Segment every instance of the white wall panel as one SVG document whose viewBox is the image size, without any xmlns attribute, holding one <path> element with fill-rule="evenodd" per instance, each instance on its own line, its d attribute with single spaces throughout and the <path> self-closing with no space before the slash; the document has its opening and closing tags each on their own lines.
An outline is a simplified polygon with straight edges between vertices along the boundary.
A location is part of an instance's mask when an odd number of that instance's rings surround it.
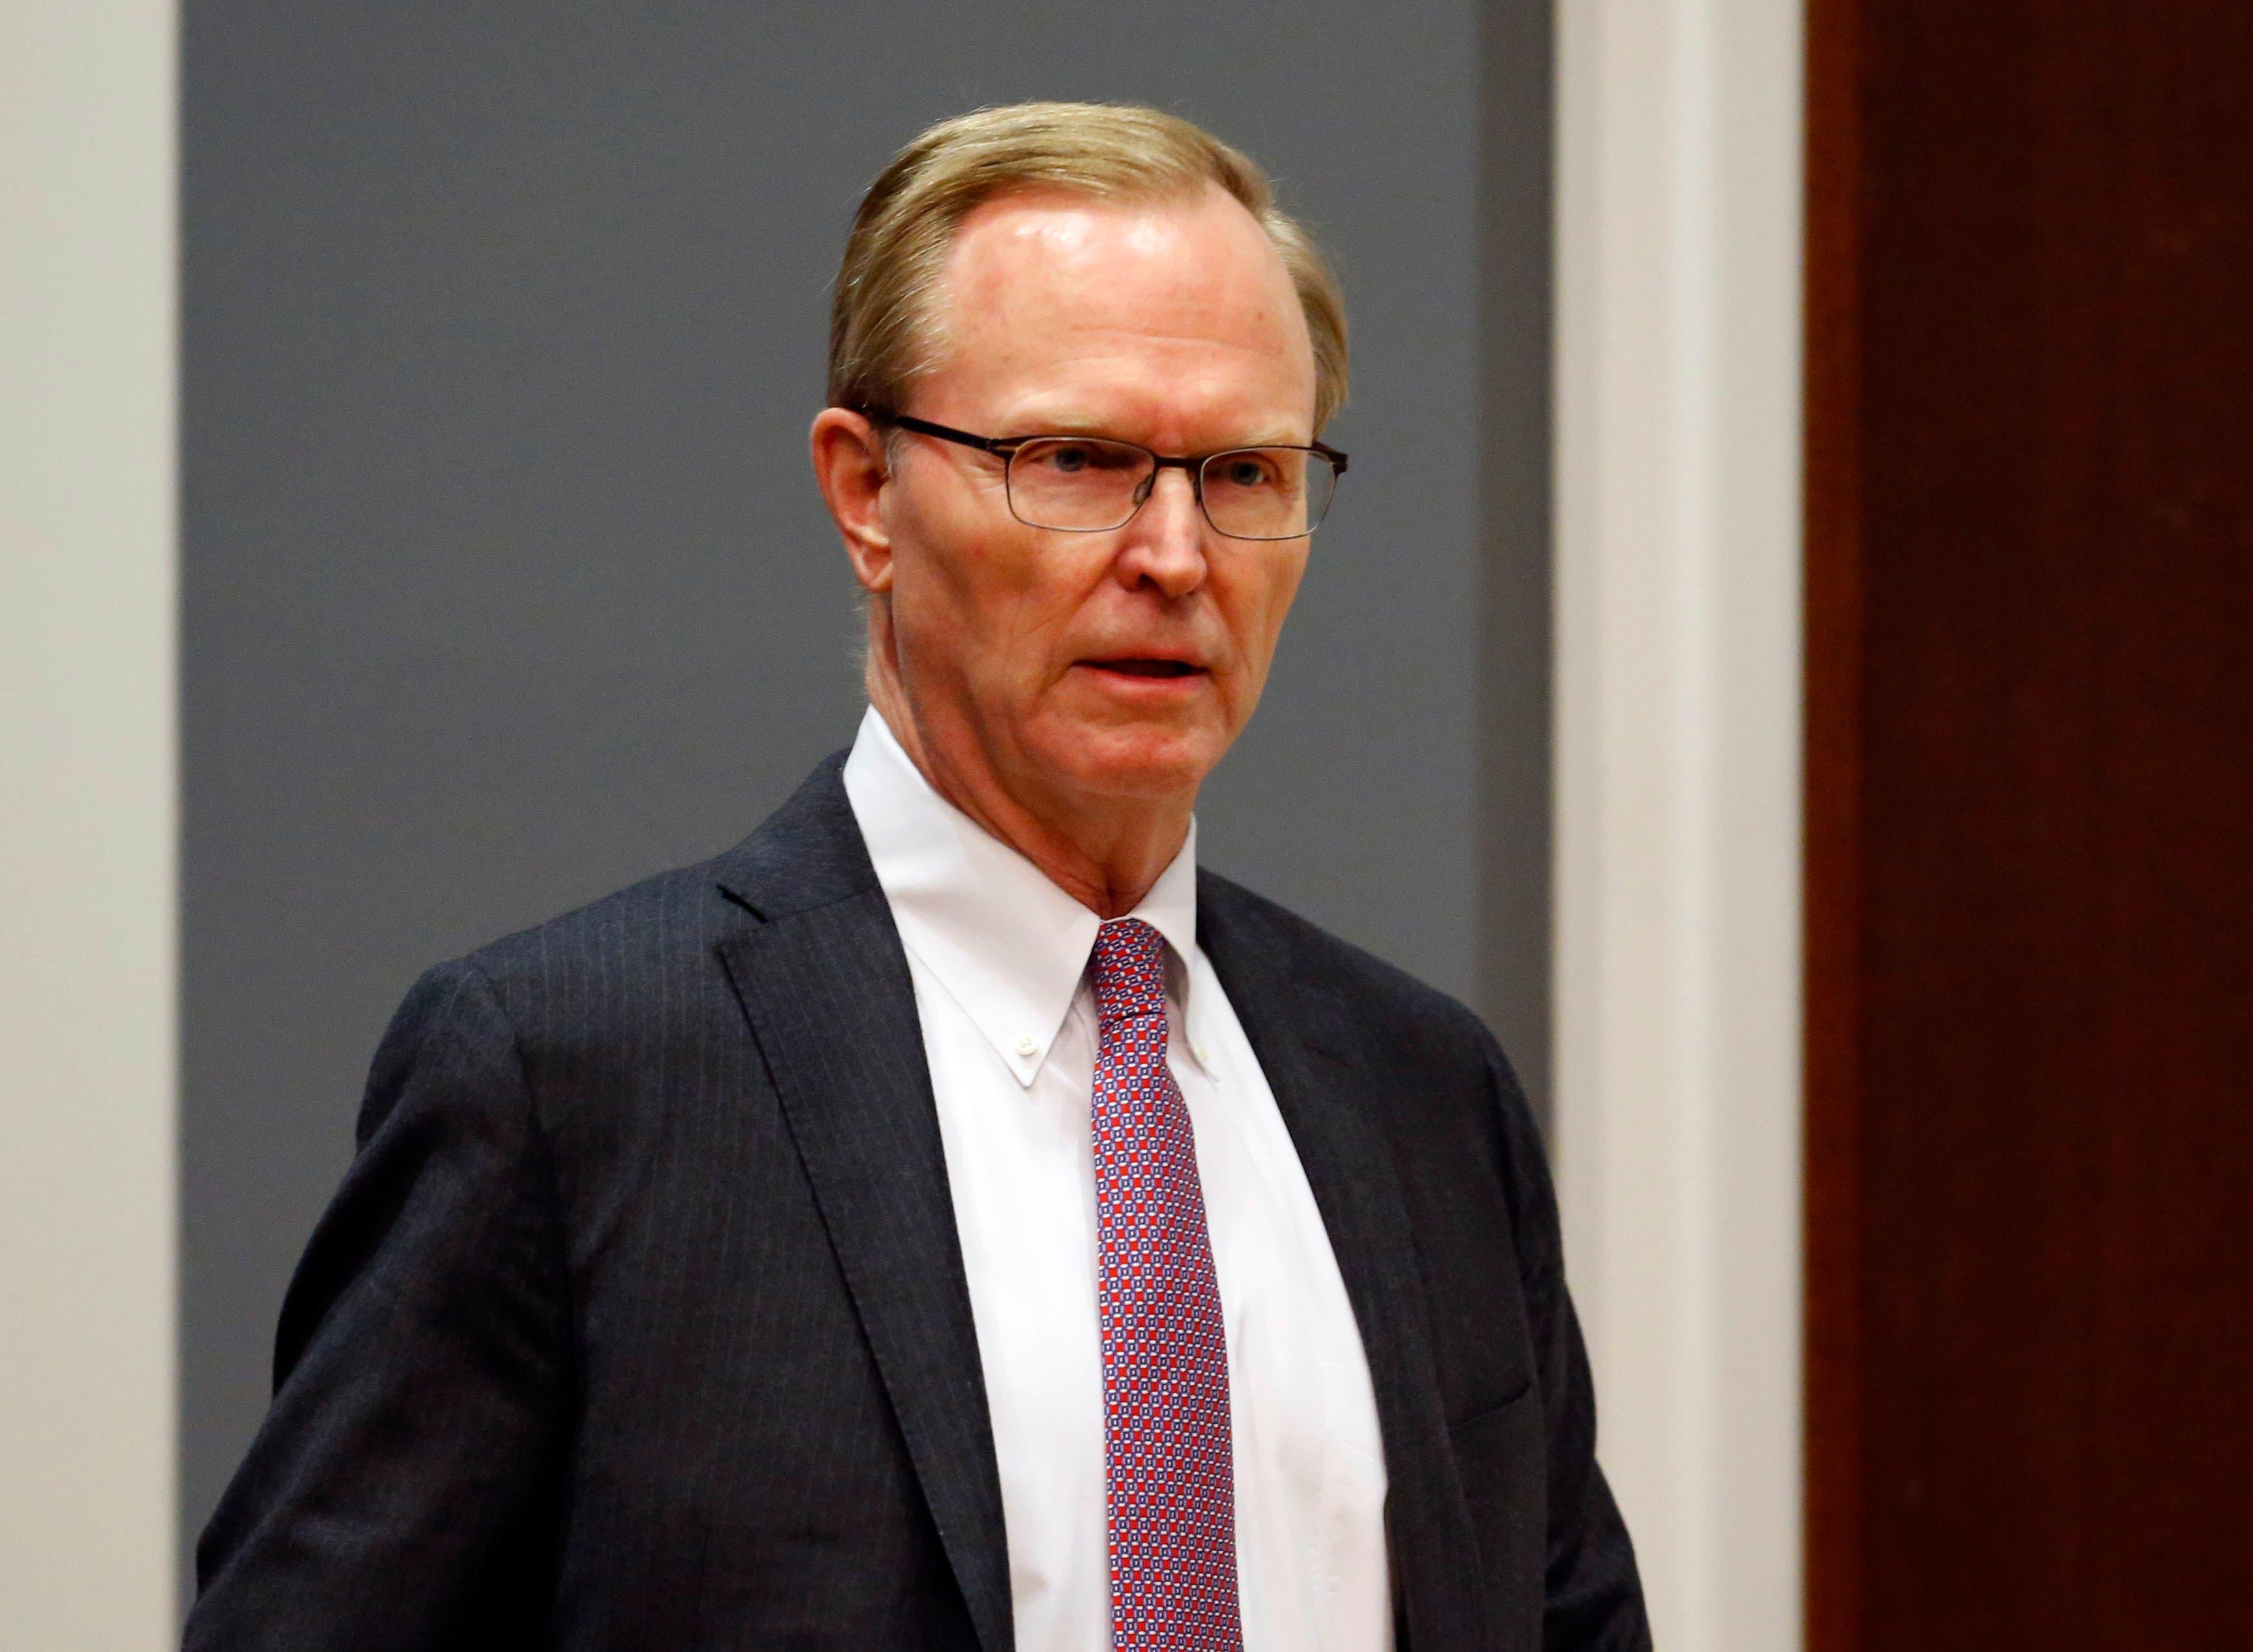
<svg viewBox="0 0 2253 1652">
<path fill-rule="evenodd" d="M 1564 0 L 1559 13 L 1557 348 L 1557 1148 L 1569 1257 L 1597 1368 L 1603 1457 L 1637 1539 L 1659 1643 L 1672 1652 L 1761 1652 L 1799 1644 L 1799 643 L 1800 15 L 1792 0 Z"/>
<path fill-rule="evenodd" d="M 0 1642 L 45 1652 L 155 1649 L 173 1637 L 175 763 L 174 701 L 175 21 L 171 6 L 143 0 L 0 3 Z"/>
</svg>

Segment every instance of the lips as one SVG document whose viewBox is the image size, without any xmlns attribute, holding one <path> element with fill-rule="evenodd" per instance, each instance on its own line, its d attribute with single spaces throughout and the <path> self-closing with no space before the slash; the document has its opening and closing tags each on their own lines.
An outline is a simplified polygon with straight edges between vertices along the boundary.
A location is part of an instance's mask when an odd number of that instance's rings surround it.
<svg viewBox="0 0 2253 1652">
<path fill-rule="evenodd" d="M 1146 679 L 1178 679 L 1199 673 L 1199 668 L 1182 660 L 1144 657 L 1126 657 L 1090 660 L 1085 663 L 1094 668 Z"/>
</svg>

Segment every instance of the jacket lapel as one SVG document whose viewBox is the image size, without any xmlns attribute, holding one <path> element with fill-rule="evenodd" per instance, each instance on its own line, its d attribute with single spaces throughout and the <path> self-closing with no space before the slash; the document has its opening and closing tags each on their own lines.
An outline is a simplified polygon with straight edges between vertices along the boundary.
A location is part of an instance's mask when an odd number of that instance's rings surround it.
<svg viewBox="0 0 2253 1652">
<path fill-rule="evenodd" d="M 1360 1331 L 1378 1407 L 1388 1479 L 1387 1538 L 1396 1598 L 1409 1647 L 1419 1649 L 1468 1648 L 1489 1644 L 1475 1536 L 1447 1430 L 1424 1293 L 1408 1214 L 1377 1112 L 1387 1103 L 1382 1076 L 1369 1070 L 1351 1046 L 1350 1010 L 1326 985 L 1297 978 L 1288 942 L 1245 895 L 1225 881 L 1205 873 L 1198 882 L 1199 937 L 1269 1081 L 1322 1215 Z"/>
<path fill-rule="evenodd" d="M 1005 1652 L 1013 1641 L 1005 1530 L 989 1413 L 930 1078 L 907 962 L 832 758 L 759 833 L 722 862 L 722 888 L 760 921 L 721 941 L 719 949 L 764 1056 L 946 1555 L 986 1652 Z"/>
</svg>

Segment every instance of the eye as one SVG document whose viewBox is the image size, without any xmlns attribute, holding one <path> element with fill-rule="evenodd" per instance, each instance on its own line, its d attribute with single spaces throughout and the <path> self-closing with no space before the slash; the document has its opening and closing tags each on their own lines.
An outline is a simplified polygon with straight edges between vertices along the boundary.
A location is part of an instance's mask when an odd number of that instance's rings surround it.
<svg viewBox="0 0 2253 1652">
<path fill-rule="evenodd" d="M 1029 441 L 1017 455 L 1016 464 L 1025 472 L 1036 471 L 1053 478 L 1135 473 L 1147 462 L 1140 449 L 1099 439 L 1039 438 Z"/>
<path fill-rule="evenodd" d="M 1220 473 L 1218 479 L 1229 486 L 1245 489 L 1259 489 L 1274 485 L 1279 479 L 1275 466 L 1266 456 L 1257 452 L 1245 451 L 1223 456 L 1217 468 Z"/>
</svg>

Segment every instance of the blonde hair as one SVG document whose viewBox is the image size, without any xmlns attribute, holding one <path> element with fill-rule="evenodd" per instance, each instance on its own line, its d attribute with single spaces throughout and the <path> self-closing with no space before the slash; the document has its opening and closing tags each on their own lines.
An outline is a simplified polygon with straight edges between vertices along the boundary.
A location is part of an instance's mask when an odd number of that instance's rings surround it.
<svg viewBox="0 0 2253 1652">
<path fill-rule="evenodd" d="M 1316 380 L 1314 428 L 1318 433 L 1345 401 L 1348 387 L 1347 326 L 1338 285 L 1309 234 L 1275 206 L 1270 179 L 1250 158 L 1185 120 L 1147 107 L 1066 102 L 1029 102 L 976 111 L 932 126 L 902 150 L 871 185 L 855 214 L 834 293 L 827 392 L 832 406 L 899 411 L 914 379 L 937 364 L 932 303 L 958 227 L 979 204 L 1010 190 L 1052 188 L 1107 200 L 1147 200 L 1192 194 L 1207 184 L 1219 186 L 1252 213 L 1280 256 L 1299 297 L 1312 343 Z"/>
</svg>

